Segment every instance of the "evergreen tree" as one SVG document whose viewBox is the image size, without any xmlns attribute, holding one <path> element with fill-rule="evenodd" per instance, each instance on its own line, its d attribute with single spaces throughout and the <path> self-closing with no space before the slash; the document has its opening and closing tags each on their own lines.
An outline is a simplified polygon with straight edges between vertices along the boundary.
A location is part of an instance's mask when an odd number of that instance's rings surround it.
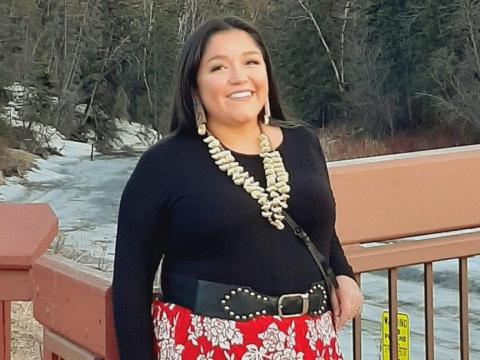
<svg viewBox="0 0 480 360">
<path fill-rule="evenodd" d="M 433 115 L 431 111 L 432 107 L 428 100 L 418 96 L 418 92 L 432 89 L 435 85 L 429 75 L 429 69 L 431 58 L 438 49 L 452 44 L 453 34 L 449 25 L 453 21 L 454 7 L 451 2 L 446 0 L 430 1 L 426 2 L 417 0 L 386 0 L 372 2 L 366 9 L 368 41 L 368 47 L 379 53 L 376 58 L 378 69 L 384 71 L 383 81 L 380 85 L 380 93 L 385 96 L 392 95 L 396 100 L 396 107 L 393 115 L 393 127 L 398 128 L 409 128 L 417 126 Z"/>
</svg>

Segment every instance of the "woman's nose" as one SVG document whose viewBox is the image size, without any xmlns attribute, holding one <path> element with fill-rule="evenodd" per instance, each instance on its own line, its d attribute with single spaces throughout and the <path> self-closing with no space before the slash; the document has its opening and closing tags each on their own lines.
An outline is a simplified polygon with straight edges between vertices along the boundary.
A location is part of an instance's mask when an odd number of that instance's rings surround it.
<svg viewBox="0 0 480 360">
<path fill-rule="evenodd" d="M 232 84 L 237 83 L 242 83 L 246 81 L 247 79 L 247 75 L 245 71 L 245 69 L 243 69 L 239 66 L 233 66 L 231 71 L 229 80 Z"/>
</svg>

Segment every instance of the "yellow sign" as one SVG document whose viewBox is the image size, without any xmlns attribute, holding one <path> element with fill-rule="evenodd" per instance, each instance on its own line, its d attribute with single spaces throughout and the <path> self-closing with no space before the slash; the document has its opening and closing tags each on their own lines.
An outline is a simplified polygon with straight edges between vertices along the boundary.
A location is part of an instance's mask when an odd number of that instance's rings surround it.
<svg viewBox="0 0 480 360">
<path fill-rule="evenodd" d="M 398 360 L 409 360 L 410 346 L 410 340 L 409 319 L 408 314 L 404 313 L 397 313 L 398 349 Z M 390 360 L 390 355 L 389 350 L 390 346 L 389 335 L 389 314 L 387 310 L 382 313 L 382 324 L 381 328 L 382 332 L 382 339 L 381 346 L 382 360 Z"/>
</svg>

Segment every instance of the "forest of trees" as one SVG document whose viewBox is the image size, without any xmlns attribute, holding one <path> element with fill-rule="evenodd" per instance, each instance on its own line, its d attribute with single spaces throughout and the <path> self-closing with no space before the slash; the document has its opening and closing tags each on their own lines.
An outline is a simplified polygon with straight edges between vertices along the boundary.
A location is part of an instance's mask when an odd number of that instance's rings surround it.
<svg viewBox="0 0 480 360">
<path fill-rule="evenodd" d="M 22 111 L 22 119 L 53 125 L 66 135 L 70 135 L 88 124 L 100 132 L 106 119 L 116 117 L 151 125 L 162 133 L 168 130 L 172 89 L 180 48 L 190 32 L 205 19 L 218 15 L 234 14 L 253 22 L 260 30 L 271 54 L 276 78 L 288 113 L 318 126 L 343 123 L 355 124 L 372 137 L 392 136 L 400 131 L 444 123 L 465 126 L 480 132 L 480 0 L 474 0 L 122 0 L 0 0 L 0 107 L 5 106 L 12 95 L 4 89 L 16 82 L 27 88 L 35 88 Z"/>
</svg>

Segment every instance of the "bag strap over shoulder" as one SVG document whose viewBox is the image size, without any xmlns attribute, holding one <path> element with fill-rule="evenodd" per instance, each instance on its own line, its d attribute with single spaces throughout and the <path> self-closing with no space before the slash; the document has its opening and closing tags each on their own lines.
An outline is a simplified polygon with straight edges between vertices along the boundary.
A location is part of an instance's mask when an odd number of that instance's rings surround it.
<svg viewBox="0 0 480 360">
<path fill-rule="evenodd" d="M 333 271 L 327 262 L 325 258 L 320 252 L 300 225 L 298 225 L 292 217 L 284 210 L 283 214 L 287 223 L 291 227 L 295 234 L 304 244 L 307 248 L 314 260 L 318 267 L 330 290 L 332 286 L 336 289 L 339 287 L 336 277 Z"/>
</svg>

